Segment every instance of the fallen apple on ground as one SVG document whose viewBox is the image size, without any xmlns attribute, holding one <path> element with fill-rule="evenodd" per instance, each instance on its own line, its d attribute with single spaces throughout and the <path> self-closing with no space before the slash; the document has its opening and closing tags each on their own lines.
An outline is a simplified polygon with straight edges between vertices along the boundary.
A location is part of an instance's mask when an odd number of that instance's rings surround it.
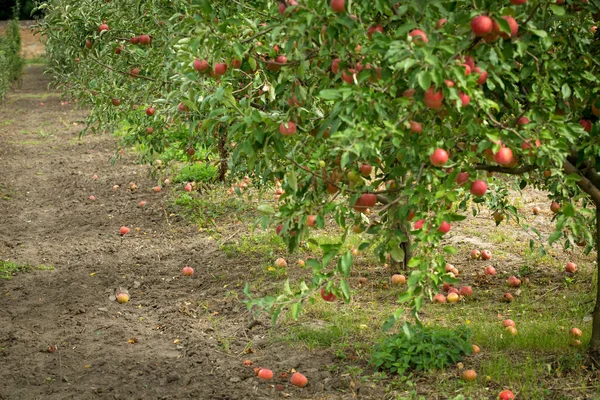
<svg viewBox="0 0 600 400">
<path fill-rule="evenodd" d="M 273 374 L 272 370 L 268 369 L 261 368 L 258 372 L 258 378 L 264 380 L 270 380 L 273 378 Z"/>
<path fill-rule="evenodd" d="M 302 374 L 298 372 L 294 372 L 296 373 L 293 373 L 290 379 L 290 382 L 294 385 L 298 387 L 302 388 L 306 387 L 308 383 L 308 379 Z"/>
<path fill-rule="evenodd" d="M 275 259 L 274 266 L 278 268 L 283 268 L 287 267 L 287 263 L 285 259 L 281 258 Z"/>
</svg>

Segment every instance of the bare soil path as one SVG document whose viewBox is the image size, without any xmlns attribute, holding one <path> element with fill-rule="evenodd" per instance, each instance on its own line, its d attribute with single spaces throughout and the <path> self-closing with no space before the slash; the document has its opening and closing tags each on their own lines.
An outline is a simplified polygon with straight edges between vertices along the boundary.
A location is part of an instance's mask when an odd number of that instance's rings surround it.
<svg viewBox="0 0 600 400">
<path fill-rule="evenodd" d="M 116 142 L 110 135 L 93 135 L 77 138 L 86 114 L 60 102 L 59 93 L 46 90 L 49 82 L 38 65 L 27 68 L 23 88 L 10 94 L 0 109 L 0 260 L 33 266 L 28 273 L 19 274 L 11 280 L 0 280 L 0 400 L 32 399 L 195 399 L 352 398 L 352 394 L 342 389 L 349 385 L 327 371 L 326 366 L 335 362 L 332 354 L 314 353 L 267 340 L 268 324 L 248 328 L 250 316 L 241 302 L 241 284 L 250 278 L 251 267 L 241 259 L 228 259 L 195 227 L 169 219 L 163 204 L 168 191 L 153 193 L 151 189 L 157 183 L 150 178 L 147 167 L 137 165 L 133 155 L 126 155 L 112 167 L 110 161 Z M 248 357 L 257 365 L 270 365 L 277 375 L 272 385 L 256 380 L 252 369 L 241 364 Z M 277 376 L 296 367 L 312 379 L 306 389 L 290 387 L 288 380 Z M 121 305 L 109 298 L 119 286 L 131 292 L 131 302 Z M 197 270 L 193 279 L 182 279 L 180 269 L 188 263 Z M 131 233 L 121 238 L 118 232 L 122 224 L 132 228 Z M 140 188 L 133 192 L 127 189 L 131 180 Z M 148 202 L 143 208 L 138 205 L 140 199 Z M 54 269 L 39 269 L 43 265 Z"/>
</svg>

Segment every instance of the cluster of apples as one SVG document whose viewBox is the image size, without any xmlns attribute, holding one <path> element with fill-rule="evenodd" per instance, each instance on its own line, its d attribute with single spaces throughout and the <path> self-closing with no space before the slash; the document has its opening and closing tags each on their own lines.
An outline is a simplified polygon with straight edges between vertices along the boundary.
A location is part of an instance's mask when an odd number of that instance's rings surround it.
<svg viewBox="0 0 600 400">
<path fill-rule="evenodd" d="M 502 323 L 502 327 L 504 328 L 506 332 L 513 336 L 517 335 L 518 333 L 516 326 L 516 324 L 513 320 L 509 319 L 504 319 Z"/>
<path fill-rule="evenodd" d="M 575 327 L 570 330 L 570 336 L 572 340 L 571 344 L 574 346 L 581 346 L 582 343 L 580 339 L 582 335 L 582 331 L 578 328 Z"/>
<path fill-rule="evenodd" d="M 483 250 L 473 249 L 470 253 L 470 258 L 474 260 L 479 260 L 477 259 L 486 260 L 491 260 L 492 256 L 492 255 L 491 251 L 487 250 Z"/>
<path fill-rule="evenodd" d="M 232 186 L 228 189 L 227 193 L 231 195 L 235 193 L 235 188 L 239 188 L 242 192 L 246 190 L 251 183 L 253 181 L 247 176 L 245 176 L 242 180 L 236 183 L 232 184 Z"/>
<path fill-rule="evenodd" d="M 305 388 L 308 384 L 308 380 L 306 376 L 299 372 L 292 370 L 293 372 L 291 376 L 286 372 L 280 373 L 279 378 L 283 379 L 287 379 L 289 376 L 290 383 L 295 386 L 301 388 Z M 274 375 L 273 371 L 270 369 L 258 367 L 254 368 L 255 375 L 260 379 L 268 382 L 273 379 Z M 244 360 L 242 365 L 249 367 L 253 366 L 253 362 L 250 360 Z M 284 389 L 283 385 L 279 384 L 274 387 L 279 391 Z"/>
<path fill-rule="evenodd" d="M 462 298 L 470 297 L 473 293 L 471 286 L 465 285 L 460 287 L 459 289 L 455 288 L 453 284 L 445 283 L 443 285 L 443 291 L 448 292 L 447 296 L 441 293 L 435 294 L 432 300 L 434 304 L 454 303 L 458 302 Z M 447 274 L 454 278 L 459 275 L 458 269 L 451 264 L 446 264 L 445 269 Z"/>
</svg>

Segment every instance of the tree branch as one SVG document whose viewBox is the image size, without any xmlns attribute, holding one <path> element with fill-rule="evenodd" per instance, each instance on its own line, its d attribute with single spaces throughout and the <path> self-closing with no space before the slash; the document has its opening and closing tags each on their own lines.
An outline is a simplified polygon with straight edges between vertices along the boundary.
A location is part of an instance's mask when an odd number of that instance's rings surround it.
<svg viewBox="0 0 600 400">
<path fill-rule="evenodd" d="M 576 174 L 580 175 L 581 179 L 577 181 L 577 185 L 586 193 L 590 196 L 596 205 L 596 206 L 600 206 L 600 191 L 589 179 L 584 176 L 581 176 L 579 169 L 575 167 L 572 163 L 565 159 L 563 166 L 564 171 L 569 174 Z"/>
<path fill-rule="evenodd" d="M 473 167 L 477 170 L 481 170 L 491 172 L 496 172 L 515 175 L 519 175 L 536 170 L 539 166 L 531 165 L 526 165 L 518 168 L 514 168 L 498 166 L 478 164 Z"/>
</svg>

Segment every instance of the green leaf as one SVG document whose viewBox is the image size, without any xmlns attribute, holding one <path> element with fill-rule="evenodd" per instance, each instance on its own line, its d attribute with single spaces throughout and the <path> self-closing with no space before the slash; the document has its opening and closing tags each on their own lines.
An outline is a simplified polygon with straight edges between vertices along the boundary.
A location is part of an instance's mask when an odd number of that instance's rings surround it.
<svg viewBox="0 0 600 400">
<path fill-rule="evenodd" d="M 262 204 L 257 207 L 257 209 L 258 211 L 263 214 L 271 215 L 275 213 L 275 209 L 271 206 L 266 204 Z"/>
<path fill-rule="evenodd" d="M 431 84 L 431 75 L 427 70 L 423 70 L 417 74 L 417 79 L 420 86 L 423 90 L 427 90 L 430 88 Z"/>
<path fill-rule="evenodd" d="M 529 30 L 537 36 L 541 38 L 546 38 L 547 36 L 547 32 L 542 30 L 532 29 L 530 28 Z"/>
<path fill-rule="evenodd" d="M 346 251 L 342 256 L 340 259 L 339 263 L 340 267 L 340 272 L 345 276 L 343 277 L 348 277 L 350 274 L 351 267 L 353 262 L 353 257 L 351 251 Z"/>
<path fill-rule="evenodd" d="M 325 100 L 337 100 L 342 98 L 342 96 L 339 90 L 333 89 L 324 89 L 319 92 L 319 97 Z"/>
<path fill-rule="evenodd" d="M 286 181 L 288 185 L 293 192 L 297 192 L 298 191 L 297 180 L 296 174 L 294 169 L 292 169 L 289 173 L 289 174 Z"/>
<path fill-rule="evenodd" d="M 292 303 L 290 307 L 291 312 L 293 320 L 297 320 L 301 311 L 302 305 L 301 303 Z"/>
<path fill-rule="evenodd" d="M 550 8 L 555 15 L 560 16 L 564 16 L 565 14 L 565 7 L 563 6 L 558 5 L 554 4 L 550 4 Z"/>
<path fill-rule="evenodd" d="M 404 261 L 405 254 L 404 250 L 400 247 L 399 246 L 395 246 L 391 251 L 390 254 L 393 259 L 398 262 Z"/>
<path fill-rule="evenodd" d="M 345 279 L 341 279 L 340 282 L 340 288 L 344 297 L 344 300 L 349 300 L 351 296 L 350 287 L 347 280 Z"/>
<path fill-rule="evenodd" d="M 455 254 L 457 253 L 457 249 L 453 246 L 445 246 L 443 249 L 445 253 L 450 254 Z"/>
<path fill-rule="evenodd" d="M 563 94 L 563 99 L 568 99 L 571 95 L 571 89 L 567 83 L 564 83 L 561 88 L 562 96 Z"/>
<path fill-rule="evenodd" d="M 562 236 L 562 231 L 556 231 L 552 233 L 548 239 L 548 243 L 551 245 L 556 241 Z"/>
</svg>

